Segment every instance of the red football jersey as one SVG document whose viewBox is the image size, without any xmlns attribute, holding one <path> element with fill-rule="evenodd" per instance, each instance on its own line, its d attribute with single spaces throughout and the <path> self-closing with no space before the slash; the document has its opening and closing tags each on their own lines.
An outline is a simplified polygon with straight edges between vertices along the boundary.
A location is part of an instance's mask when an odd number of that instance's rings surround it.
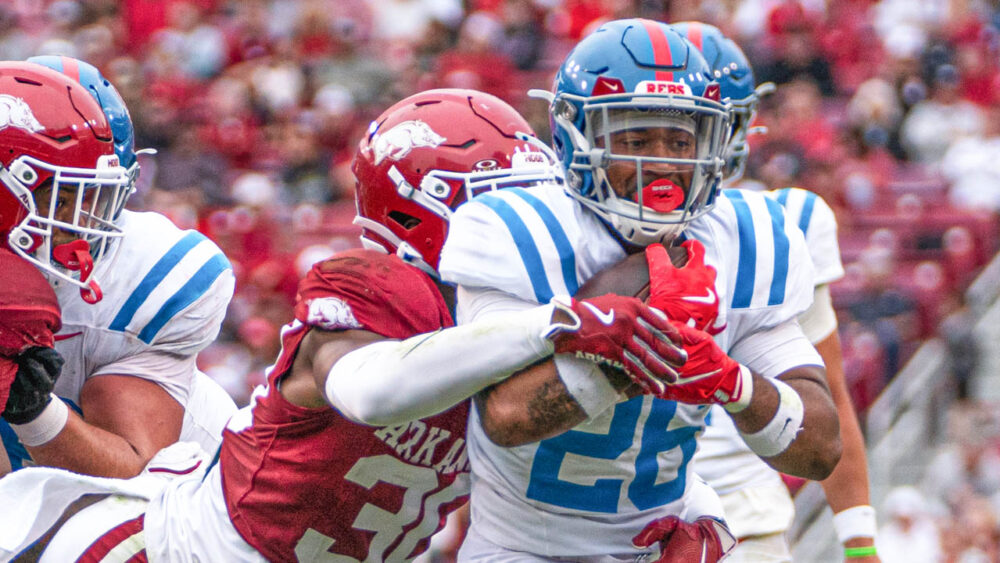
<svg viewBox="0 0 1000 563">
<path fill-rule="evenodd" d="M 13 358 L 26 348 L 37 346 L 54 347 L 53 335 L 61 328 L 61 314 L 57 298 L 41 272 L 32 264 L 5 248 L 0 248 L 0 413 L 6 404 L 11 384 L 16 374 L 17 366 Z"/>
<path fill-rule="evenodd" d="M 469 488 L 465 436 L 468 401 L 438 415 L 393 427 L 373 427 L 352 423 L 332 408 L 308 409 L 289 404 L 277 390 L 276 382 L 290 369 L 298 346 L 307 331 L 301 321 L 322 309 L 324 328 L 361 328 L 396 340 L 452 326 L 452 318 L 436 286 L 426 274 L 393 256 L 365 250 L 352 250 L 315 265 L 299 286 L 298 320 L 283 331 L 283 350 L 269 375 L 267 394 L 257 398 L 250 427 L 225 431 L 220 456 L 223 489 L 231 521 L 244 539 L 270 561 L 338 560 L 332 553 L 348 557 L 344 561 L 407 561 L 426 549 L 429 537 L 444 525 L 445 516 L 466 502 Z M 309 306 L 315 300 L 321 300 L 322 307 Z"/>
</svg>

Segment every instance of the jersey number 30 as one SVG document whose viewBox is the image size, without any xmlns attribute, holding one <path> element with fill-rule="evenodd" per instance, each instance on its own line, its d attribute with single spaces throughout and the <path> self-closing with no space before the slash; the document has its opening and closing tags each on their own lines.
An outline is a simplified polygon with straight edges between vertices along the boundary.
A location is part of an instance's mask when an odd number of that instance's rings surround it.
<svg viewBox="0 0 1000 563">
<path fill-rule="evenodd" d="M 562 507 L 592 512 L 617 513 L 624 479 L 597 478 L 592 485 L 583 485 L 560 479 L 560 471 L 567 454 L 602 460 L 615 460 L 633 446 L 643 404 L 643 397 L 637 397 L 617 405 L 607 434 L 600 434 L 571 430 L 554 438 L 542 441 L 536 451 L 527 492 L 527 498 Z M 672 430 L 666 430 L 676 411 L 677 403 L 654 399 L 642 429 L 639 449 L 635 462 L 634 476 L 627 486 L 626 496 L 635 507 L 642 510 L 664 505 L 681 497 L 685 488 L 685 469 L 695 451 L 697 427 L 685 426 Z M 661 483 L 656 482 L 659 471 L 658 454 L 680 446 L 682 455 L 675 479 Z M 576 461 L 594 467 L 599 467 L 594 461 Z"/>
<path fill-rule="evenodd" d="M 438 475 L 433 469 L 409 464 L 389 455 L 381 455 L 359 459 L 344 478 L 369 490 L 379 481 L 406 488 L 400 510 L 394 513 L 371 504 L 364 505 L 353 522 L 353 529 L 374 532 L 365 561 L 404 562 L 419 542 L 434 533 L 439 523 L 439 507 L 456 499 L 467 491 L 467 476 L 461 476 L 448 486 L 431 494 L 438 486 Z M 300 561 L 312 561 L 328 563 L 360 563 L 358 559 L 329 552 L 337 540 L 310 528 L 302 536 L 295 548 L 296 558 Z M 392 553 L 383 553 L 400 539 Z M 415 523 L 422 513 L 423 519 Z M 413 525 L 404 535 L 404 530 Z"/>
</svg>

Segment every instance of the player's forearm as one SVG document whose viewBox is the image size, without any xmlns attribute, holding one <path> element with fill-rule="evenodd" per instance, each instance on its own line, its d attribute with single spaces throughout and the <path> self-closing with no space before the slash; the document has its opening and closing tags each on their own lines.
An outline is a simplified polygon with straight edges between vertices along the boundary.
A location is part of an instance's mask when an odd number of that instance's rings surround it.
<svg viewBox="0 0 1000 563">
<path fill-rule="evenodd" d="M 767 379 L 755 374 L 752 400 L 746 409 L 733 415 L 733 420 L 748 444 L 766 462 L 777 470 L 791 475 L 817 480 L 825 479 L 833 470 L 841 456 L 841 447 L 836 409 L 822 380 L 821 367 L 803 366 L 784 373 L 780 381 L 787 385 L 784 398 L 779 394 L 778 387 Z M 788 406 L 796 396 L 801 403 L 800 423 L 795 420 L 794 409 Z M 797 423 L 800 427 L 796 433 L 788 434 Z"/>
<path fill-rule="evenodd" d="M 845 548 L 861 548 L 874 546 L 877 530 L 874 509 L 870 506 L 869 485 L 866 453 L 863 435 L 847 387 L 843 370 L 841 347 L 838 332 L 834 330 L 815 345 L 827 366 L 826 374 L 833 401 L 836 405 L 840 425 L 843 453 L 840 461 L 829 477 L 821 482 L 829 504 L 835 515 L 834 523 L 839 537 Z M 851 561 L 862 563 L 878 563 L 878 555 L 870 555 L 860 558 L 852 556 Z"/>
<path fill-rule="evenodd" d="M 62 430 L 54 438 L 38 446 L 26 446 L 27 451 L 38 465 L 57 467 L 88 475 L 119 478 L 128 478 L 138 475 L 152 456 L 140 453 L 123 437 L 86 423 L 79 415 L 71 411 Z"/>
<path fill-rule="evenodd" d="M 556 436 L 587 420 L 589 414 L 567 388 L 565 382 L 561 379 L 554 360 L 546 360 L 524 369 L 501 383 L 485 389 L 476 396 L 476 403 L 484 433 L 496 444 L 505 447 L 517 446 Z M 638 387 L 632 384 L 625 375 L 604 368 L 599 376 L 603 381 L 594 381 L 595 385 L 605 385 L 609 383 L 616 393 L 638 394 Z"/>
<path fill-rule="evenodd" d="M 841 460 L 831 475 L 822 482 L 828 501 L 834 513 L 859 505 L 866 505 L 870 503 L 866 453 L 863 435 L 847 389 L 843 371 L 839 338 L 836 331 L 815 346 L 823 357 L 827 367 L 826 375 L 832 398 L 838 413 L 843 451 Z"/>
</svg>

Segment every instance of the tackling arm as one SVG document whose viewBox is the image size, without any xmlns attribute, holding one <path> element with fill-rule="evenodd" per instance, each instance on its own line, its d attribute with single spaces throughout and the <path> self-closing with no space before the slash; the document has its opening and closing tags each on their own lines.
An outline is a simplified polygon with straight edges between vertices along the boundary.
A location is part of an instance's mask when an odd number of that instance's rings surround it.
<svg viewBox="0 0 1000 563">
<path fill-rule="evenodd" d="M 587 356 L 587 365 L 617 362 L 633 373 L 645 370 L 658 377 L 667 364 L 662 358 L 677 361 L 679 352 L 659 330 L 670 326 L 636 299 L 608 295 L 600 298 L 549 305 L 478 319 L 467 324 L 417 335 L 404 340 L 381 340 L 366 331 L 321 332 L 313 329 L 300 349 L 292 375 L 283 385 L 282 393 L 290 399 L 294 392 L 302 405 L 315 405 L 316 400 L 297 371 L 308 371 L 315 385 L 311 386 L 347 417 L 359 423 L 384 426 L 437 414 L 518 371 L 557 352 Z M 530 380 L 541 387 L 546 382 Z"/>
</svg>

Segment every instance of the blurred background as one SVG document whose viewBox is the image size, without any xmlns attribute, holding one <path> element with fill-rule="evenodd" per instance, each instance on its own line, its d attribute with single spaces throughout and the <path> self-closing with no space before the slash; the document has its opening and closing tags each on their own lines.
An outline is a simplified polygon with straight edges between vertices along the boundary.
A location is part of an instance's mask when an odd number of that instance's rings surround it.
<svg viewBox="0 0 1000 563">
<path fill-rule="evenodd" d="M 751 158 L 743 186 L 765 189 L 799 186 L 819 193 L 836 211 L 846 278 L 832 286 L 840 323 L 848 381 L 868 439 L 874 503 L 880 510 L 882 560 L 1000 561 L 1000 340 L 1000 264 L 995 263 L 1000 212 L 1000 0 L 977 0 L 6 0 L 0 4 L 0 59 L 21 59 L 40 54 L 66 54 L 94 63 L 117 86 L 132 112 L 139 148 L 156 148 L 157 156 L 141 156 L 142 174 L 130 207 L 163 212 L 183 228 L 196 228 L 217 241 L 233 262 L 238 287 L 219 341 L 199 356 L 199 364 L 243 405 L 279 349 L 278 328 L 290 319 L 297 278 L 315 261 L 337 250 L 357 246 L 350 161 L 357 141 L 371 119 L 402 97 L 432 87 L 471 87 L 497 95 L 518 108 L 546 141 L 549 137 L 545 103 L 525 97 L 527 88 L 549 88 L 556 69 L 575 42 L 608 19 L 639 16 L 665 21 L 699 20 L 716 25 L 747 52 L 760 82 L 774 81 L 778 91 L 763 102 L 757 123 L 769 132 L 751 138 Z M 797 495 L 796 556 L 805 562 L 838 558 L 820 488 L 793 482 Z"/>
</svg>

